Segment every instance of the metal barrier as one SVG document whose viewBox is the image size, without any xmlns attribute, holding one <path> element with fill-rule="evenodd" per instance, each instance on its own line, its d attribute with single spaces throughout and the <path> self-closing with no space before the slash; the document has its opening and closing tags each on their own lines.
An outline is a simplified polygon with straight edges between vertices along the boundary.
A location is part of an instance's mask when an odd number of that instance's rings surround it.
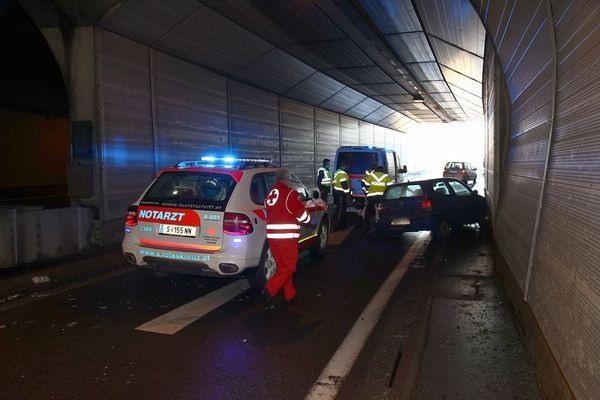
<svg viewBox="0 0 600 400">
<path fill-rule="evenodd" d="M 0 208 L 0 268 L 8 268 L 28 263 L 70 255 L 80 252 L 90 244 L 90 229 L 92 217 L 91 209 L 80 207 L 45 209 L 35 206 L 6 206 Z"/>
</svg>

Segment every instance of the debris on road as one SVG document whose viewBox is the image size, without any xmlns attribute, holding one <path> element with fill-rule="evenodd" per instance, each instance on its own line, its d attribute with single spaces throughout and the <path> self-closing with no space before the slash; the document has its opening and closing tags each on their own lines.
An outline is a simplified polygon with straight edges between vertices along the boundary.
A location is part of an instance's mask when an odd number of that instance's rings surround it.
<svg viewBox="0 0 600 400">
<path fill-rule="evenodd" d="M 0 299 L 0 303 L 3 303 L 11 301 L 16 299 L 22 296 L 22 294 L 20 293 L 16 293 L 18 294 L 11 295 L 4 299 Z"/>
<path fill-rule="evenodd" d="M 50 282 L 50 278 L 48 276 L 44 275 L 39 275 L 41 276 L 35 276 L 31 278 L 32 282 L 36 285 L 42 283 L 46 283 Z"/>
<path fill-rule="evenodd" d="M 73 322 L 68 323 L 67 326 L 68 327 L 70 328 L 75 326 L 78 325 L 78 322 L 73 321 Z"/>
</svg>

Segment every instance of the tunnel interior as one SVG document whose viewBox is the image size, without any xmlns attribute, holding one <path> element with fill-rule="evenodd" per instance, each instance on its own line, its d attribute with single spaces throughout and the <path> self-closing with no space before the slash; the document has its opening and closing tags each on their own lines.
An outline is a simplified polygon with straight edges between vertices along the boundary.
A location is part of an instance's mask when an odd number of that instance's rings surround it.
<svg viewBox="0 0 600 400">
<path fill-rule="evenodd" d="M 70 151 L 69 101 L 62 74 L 54 57 L 39 29 L 17 1 L 7 1 L 0 4 L 0 88 L 0 158 L 3 164 L 0 174 L 0 204 L 32 204 L 46 206 L 68 206 L 67 173 Z"/>
<path fill-rule="evenodd" d="M 485 192 L 493 219 L 498 258 L 506 264 L 520 300 L 526 302 L 561 377 L 576 397 L 593 398 L 600 390 L 596 357 L 600 352 L 600 296 L 598 291 L 600 256 L 596 248 L 600 211 L 598 196 L 598 84 L 599 61 L 595 55 L 600 38 L 597 22 L 600 12 L 597 2 L 548 0 L 492 2 L 488 0 L 318 1 L 173 1 L 168 4 L 147 0 L 121 1 L 93 20 L 92 78 L 96 114 L 90 118 L 96 133 L 94 192 L 89 201 L 98 211 L 99 225 L 106 225 L 111 237 L 120 238 L 122 219 L 129 205 L 161 168 L 209 152 L 232 152 L 268 156 L 278 164 L 293 168 L 304 181 L 311 183 L 322 157 L 331 158 L 339 145 L 369 145 L 394 148 L 401 154 L 409 152 L 405 134 L 415 125 L 483 119 Z M 11 108 L 65 118 L 68 105 L 65 93 L 62 111 L 9 100 Z M 4 44 L 3 56 L 17 52 L 15 44 Z M 16 2 L 11 2 L 2 17 L 19 11 Z M 54 82 L 58 84 L 60 76 L 54 64 Z M 2 141 L 12 138 L 25 136 L 2 134 Z M 35 54 L 49 54 L 47 48 Z"/>
</svg>

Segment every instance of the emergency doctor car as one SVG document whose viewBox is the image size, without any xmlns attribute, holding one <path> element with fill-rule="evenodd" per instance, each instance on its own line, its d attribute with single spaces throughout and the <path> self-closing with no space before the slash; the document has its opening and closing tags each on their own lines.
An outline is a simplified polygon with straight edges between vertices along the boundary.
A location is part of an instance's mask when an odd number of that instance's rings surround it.
<svg viewBox="0 0 600 400">
<path fill-rule="evenodd" d="M 162 171 L 135 203 L 130 206 L 126 218 L 122 251 L 129 263 L 162 272 L 214 276 L 225 276 L 238 275 L 251 268 L 256 268 L 260 279 L 269 278 L 275 271 L 275 264 L 266 239 L 266 217 L 263 205 L 266 196 L 275 182 L 277 167 L 271 165 L 269 160 L 261 159 L 205 156 L 198 161 L 185 161 Z M 292 174 L 291 186 L 299 193 L 311 220 L 310 224 L 302 226 L 299 243 L 300 250 L 310 250 L 313 256 L 318 256 L 325 250 L 329 236 L 329 221 L 326 203 L 319 198 L 318 190 L 311 192 Z"/>
</svg>

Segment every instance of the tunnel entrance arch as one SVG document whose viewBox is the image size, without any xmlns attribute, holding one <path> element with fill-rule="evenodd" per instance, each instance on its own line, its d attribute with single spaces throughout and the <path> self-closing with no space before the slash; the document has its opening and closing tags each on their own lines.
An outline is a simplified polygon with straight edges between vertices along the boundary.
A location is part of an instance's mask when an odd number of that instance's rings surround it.
<svg viewBox="0 0 600 400">
<path fill-rule="evenodd" d="M 11 0 L 0 4 L 0 88 L 0 158 L 2 165 L 0 172 L 0 205 L 13 204 L 33 204 L 48 207 L 68 206 L 67 173 L 70 157 L 70 139 L 69 100 L 63 76 L 55 58 L 44 37 L 36 25 L 17 1 Z"/>
</svg>

